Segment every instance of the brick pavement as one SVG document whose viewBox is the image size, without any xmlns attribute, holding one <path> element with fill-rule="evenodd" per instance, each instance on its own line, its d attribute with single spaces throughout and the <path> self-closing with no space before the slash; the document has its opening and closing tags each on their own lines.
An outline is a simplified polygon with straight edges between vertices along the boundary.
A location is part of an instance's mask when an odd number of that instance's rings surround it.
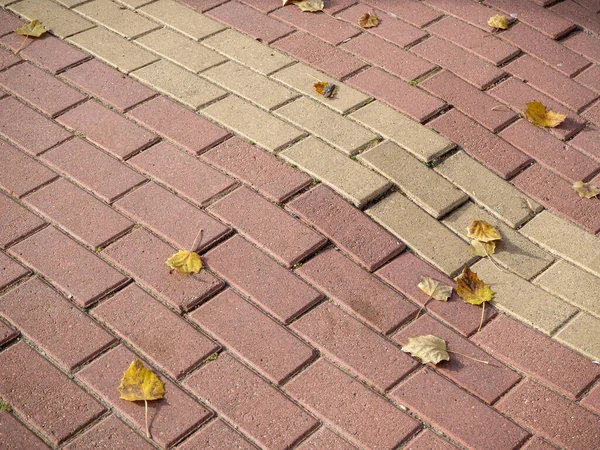
<svg viewBox="0 0 600 450">
<path fill-rule="evenodd" d="M 351 449 L 600 449 L 600 367 L 589 360 L 600 360 L 600 209 L 596 200 L 579 199 L 569 186 L 577 180 L 600 182 L 600 5 L 595 0 L 327 0 L 325 14 L 307 14 L 271 0 L 0 0 L 0 325 L 0 400 L 12 409 L 0 412 L 0 449 L 54 448 Z M 430 302 L 419 320 L 414 317 L 426 299 L 415 285 L 424 273 L 448 284 L 468 264 L 497 292 L 479 333 L 480 310 L 453 295 L 447 303 Z M 143 407 L 119 400 L 115 386 L 134 355 L 154 369 L 166 383 L 166 399 L 150 404 L 152 440 L 145 437 Z M 431 333 L 444 338 L 452 350 L 491 362 L 487 366 L 453 353 L 451 361 L 424 368 L 399 348 L 411 336 Z M 494 260 L 502 269 L 469 254 L 465 227 L 476 218 L 495 224 L 504 236 Z M 198 249 L 207 267 L 199 274 L 187 277 L 171 274 L 163 261 L 177 249 L 190 246 L 199 227 L 206 231 Z M 530 100 L 538 100 L 569 117 L 556 129 L 540 130 L 518 117 Z M 11 32 L 25 20 L 40 19 L 52 33 L 28 44 L 17 57 L 11 53 L 21 42 Z M 509 30 L 491 36 L 486 19 L 499 12 L 517 16 Z M 340 85 L 336 99 L 325 99 L 313 91 L 314 78 Z M 370 10 L 382 20 L 377 28 L 360 30 L 356 20 Z"/>
</svg>

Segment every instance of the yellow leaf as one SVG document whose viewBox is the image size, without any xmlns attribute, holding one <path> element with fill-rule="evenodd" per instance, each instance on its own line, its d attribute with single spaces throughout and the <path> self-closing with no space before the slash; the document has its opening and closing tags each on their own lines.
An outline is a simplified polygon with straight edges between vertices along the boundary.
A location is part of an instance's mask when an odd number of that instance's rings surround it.
<svg viewBox="0 0 600 450">
<path fill-rule="evenodd" d="M 544 127 L 555 127 L 559 125 L 564 121 L 566 116 L 564 114 L 556 113 L 552 111 L 547 111 L 547 109 L 541 102 L 533 101 L 526 104 L 525 116 L 529 121 L 537 126 Z"/>
<path fill-rule="evenodd" d="M 423 335 L 425 336 L 420 336 L 409 338 L 408 343 L 402 347 L 402 351 L 409 353 L 414 357 L 420 360 L 424 364 L 431 363 L 436 364 L 443 360 L 450 361 L 450 356 L 446 349 L 446 342 L 442 339 L 433 335 Z"/>
<path fill-rule="evenodd" d="M 490 289 L 491 288 L 478 278 L 476 273 L 472 272 L 467 266 L 457 281 L 457 288 L 456 290 L 458 294 L 465 302 L 476 305 L 479 305 L 485 302 L 492 300 L 494 296 L 494 292 Z"/>
<path fill-rule="evenodd" d="M 317 93 L 323 95 L 323 91 L 327 86 L 330 83 L 326 82 L 318 81 L 314 83 L 314 87 Z"/>
<path fill-rule="evenodd" d="M 38 20 L 32 20 L 31 22 L 20 27 L 15 30 L 15 33 L 22 35 L 33 37 L 39 37 L 48 31 Z"/>
<path fill-rule="evenodd" d="M 169 258 L 166 262 L 167 265 L 172 268 L 183 274 L 197 273 L 203 268 L 203 264 L 200 257 L 197 253 L 191 251 L 179 250 L 178 252 Z"/>
<path fill-rule="evenodd" d="M 306 12 L 314 12 L 323 11 L 324 7 L 324 3 L 323 0 L 302 0 L 295 3 L 301 11 Z"/>
<path fill-rule="evenodd" d="M 483 242 L 488 242 L 502 239 L 501 235 L 497 229 L 488 223 L 482 220 L 474 220 L 467 228 L 469 238 L 477 240 Z"/>
<path fill-rule="evenodd" d="M 470 250 L 473 255 L 482 257 L 486 257 L 495 253 L 496 241 L 484 242 L 477 240 L 471 240 L 470 245 Z"/>
<path fill-rule="evenodd" d="M 508 29 L 509 23 L 507 17 L 503 15 L 498 14 L 496 15 L 491 17 L 488 21 L 488 25 L 495 29 Z"/>
<path fill-rule="evenodd" d="M 599 195 L 600 193 L 600 188 L 585 182 L 579 181 L 573 184 L 573 189 L 578 193 L 581 198 L 585 198 L 590 199 Z"/>
<path fill-rule="evenodd" d="M 431 278 L 427 276 L 421 276 L 420 282 L 418 286 L 420 290 L 430 297 L 440 301 L 447 301 L 452 293 L 452 287 L 442 284 L 438 281 Z"/>
<path fill-rule="evenodd" d="M 359 23 L 362 28 L 366 29 L 374 27 L 378 27 L 379 21 L 378 17 L 374 15 L 370 15 L 369 13 L 365 13 L 359 20 Z"/>
<path fill-rule="evenodd" d="M 157 400 L 163 398 L 165 391 L 164 383 L 159 378 L 153 371 L 145 367 L 141 361 L 135 359 L 124 373 L 121 383 L 117 389 L 121 393 L 120 398 L 124 400 L 131 401 Z"/>
</svg>

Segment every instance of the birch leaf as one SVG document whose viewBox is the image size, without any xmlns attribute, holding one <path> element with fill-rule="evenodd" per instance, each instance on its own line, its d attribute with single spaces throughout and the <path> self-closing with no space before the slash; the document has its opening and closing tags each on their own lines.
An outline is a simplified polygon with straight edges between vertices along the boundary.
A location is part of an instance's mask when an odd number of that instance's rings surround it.
<svg viewBox="0 0 600 450">
<path fill-rule="evenodd" d="M 475 239 L 470 241 L 470 250 L 473 255 L 482 257 L 486 257 L 495 253 L 496 241 L 484 242 Z"/>
<path fill-rule="evenodd" d="M 467 266 L 457 281 L 457 288 L 456 290 L 458 294 L 465 302 L 476 305 L 480 305 L 493 299 L 494 293 L 488 285 L 478 278 L 476 273 L 472 272 Z"/>
<path fill-rule="evenodd" d="M 431 278 L 427 276 L 421 276 L 420 282 L 418 286 L 422 292 L 423 292 L 431 298 L 433 298 L 439 301 L 447 301 L 452 293 L 452 287 L 442 284 L 438 281 Z"/>
<path fill-rule="evenodd" d="M 370 13 L 365 13 L 359 20 L 359 24 L 363 29 L 374 28 L 372 27 L 377 27 L 379 23 L 379 20 L 377 16 L 369 14 Z"/>
<path fill-rule="evenodd" d="M 474 220 L 467 228 L 469 238 L 477 240 L 481 242 L 487 242 L 494 241 L 502 239 L 500 232 L 494 227 L 488 223 L 482 220 Z"/>
<path fill-rule="evenodd" d="M 442 339 L 433 335 L 423 335 L 425 336 L 420 336 L 409 338 L 408 343 L 402 347 L 402 351 L 409 353 L 414 357 L 421 361 L 422 364 L 433 363 L 431 364 L 436 364 L 443 360 L 450 361 L 450 356 L 446 349 L 446 342 Z"/>
</svg>

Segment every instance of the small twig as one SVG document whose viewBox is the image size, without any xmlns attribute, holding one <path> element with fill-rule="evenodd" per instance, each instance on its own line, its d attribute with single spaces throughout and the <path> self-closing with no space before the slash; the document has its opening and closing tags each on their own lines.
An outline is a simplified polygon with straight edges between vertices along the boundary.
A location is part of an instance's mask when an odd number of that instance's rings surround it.
<svg viewBox="0 0 600 450">
<path fill-rule="evenodd" d="M 195 250 L 197 246 L 201 242 L 203 233 L 203 229 L 200 229 L 194 240 L 192 247 L 190 251 L 195 251 Z"/>
<path fill-rule="evenodd" d="M 483 247 L 488 258 L 496 268 L 502 272 L 506 273 L 510 273 L 508 271 L 498 265 L 498 264 L 492 256 L 487 250 L 486 246 L 484 245 Z"/>
<path fill-rule="evenodd" d="M 418 319 L 422 311 L 428 302 L 431 300 L 432 296 L 433 295 L 429 295 L 429 296 L 425 302 L 421 307 L 419 310 L 417 316 L 416 314 L 415 320 Z"/>
<path fill-rule="evenodd" d="M 483 323 L 484 319 L 485 307 L 485 303 L 487 302 L 483 302 L 482 307 L 482 314 L 480 323 L 479 327 L 477 331 L 479 332 L 481 330 Z"/>
<path fill-rule="evenodd" d="M 147 437 L 151 440 L 151 436 L 149 431 L 148 420 L 148 406 L 147 401 L 148 400 L 144 399 L 145 405 L 145 420 Z"/>
<path fill-rule="evenodd" d="M 499 107 L 500 108 L 505 108 L 509 109 L 508 106 L 501 104 L 502 105 L 497 105 L 491 108 L 492 111 L 497 111 Z"/>
<path fill-rule="evenodd" d="M 488 364 L 489 366 L 489 362 L 487 361 L 480 360 L 464 354 L 457 352 L 449 350 L 445 350 L 449 353 L 453 353 L 470 359 L 484 364 Z"/>
<path fill-rule="evenodd" d="M 25 44 L 29 36 L 27 35 L 25 35 L 25 39 L 23 41 L 20 46 L 14 53 L 16 55 L 21 51 Z"/>
</svg>

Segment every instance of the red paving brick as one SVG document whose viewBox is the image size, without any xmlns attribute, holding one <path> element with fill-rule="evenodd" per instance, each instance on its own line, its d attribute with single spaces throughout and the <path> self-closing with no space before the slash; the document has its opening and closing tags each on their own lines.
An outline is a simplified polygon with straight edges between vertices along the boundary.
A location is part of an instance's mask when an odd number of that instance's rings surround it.
<svg viewBox="0 0 600 450">
<path fill-rule="evenodd" d="M 0 290 L 1 290 L 17 281 L 25 276 L 29 274 L 29 270 L 20 265 L 3 253 L 0 252 Z"/>
<path fill-rule="evenodd" d="M 513 449 L 518 449 L 528 436 L 528 432 L 511 422 L 493 409 L 434 372 L 421 370 L 391 392 L 390 396 L 433 425 L 455 440 L 471 449 L 490 449 L 494 448 Z M 481 423 L 485 423 L 485 433 L 481 428 Z M 476 421 L 470 420 L 476 416 Z"/>
<path fill-rule="evenodd" d="M 291 447 L 308 433 L 318 426 L 318 422 L 305 411 L 287 398 L 283 394 L 227 353 L 223 353 L 217 359 L 203 366 L 184 382 L 191 391 L 214 408 L 221 415 L 266 450 L 283 450 Z"/>
<path fill-rule="evenodd" d="M 120 338 L 129 342 L 134 347 L 155 364 L 163 368 L 170 375 L 175 378 L 179 378 L 192 369 L 215 351 L 219 350 L 220 346 L 201 333 L 175 313 L 144 291 L 138 285 L 130 285 L 102 303 L 92 311 L 93 315 L 116 333 Z M 159 335 L 161 340 L 156 340 Z"/>
<path fill-rule="evenodd" d="M 2 436 L 3 444 L 8 445 L 7 449 L 12 449 L 16 450 L 20 449 L 35 450 L 47 450 L 49 447 L 44 444 L 43 441 L 27 428 L 12 415 L 6 411 L 0 411 L 0 436 Z"/>
<path fill-rule="evenodd" d="M 21 20 L 14 15 L 4 10 L 0 10 L 0 36 L 7 35 L 5 34 L 13 33 L 15 29 L 23 25 L 24 21 Z"/>
<path fill-rule="evenodd" d="M 64 449 L 69 450 L 85 450 L 91 448 L 98 450 L 114 450 L 132 448 L 139 450 L 150 450 L 155 448 L 134 431 L 115 415 L 111 415 L 80 435 L 74 440 L 69 443 Z"/>
<path fill-rule="evenodd" d="M 571 140 L 569 141 L 569 145 L 589 156 L 597 161 L 600 161 L 600 128 L 591 125 L 586 127 Z"/>
<path fill-rule="evenodd" d="M 136 107 L 128 112 L 129 116 L 159 134 L 167 138 L 191 153 L 197 154 L 221 142 L 229 136 L 228 132 L 191 111 L 164 97 L 158 97 Z"/>
<path fill-rule="evenodd" d="M 398 0 L 391 2 L 387 0 L 364 0 L 365 3 L 373 7 L 378 8 L 398 17 L 411 24 L 418 27 L 423 27 L 434 20 L 439 19 L 442 15 L 438 12 L 414 0 Z"/>
<path fill-rule="evenodd" d="M 582 405 L 594 411 L 600 415 L 600 384 L 598 384 L 593 388 L 592 388 L 588 394 L 580 401 L 581 405 Z"/>
<path fill-rule="evenodd" d="M 0 70 L 3 70 L 14 65 L 19 62 L 22 61 L 20 57 L 16 56 L 12 51 L 5 50 L 4 48 L 0 48 Z"/>
<path fill-rule="evenodd" d="M 372 67 L 349 79 L 348 78 L 347 83 L 359 89 L 421 122 L 435 114 L 446 106 L 444 102 L 427 94 L 416 87 L 410 85 L 404 81 L 391 75 L 376 67 Z"/>
<path fill-rule="evenodd" d="M 493 355 L 528 375 L 538 379 L 547 385 L 572 398 L 576 398 L 600 376 L 600 367 L 578 354 L 566 348 L 550 338 L 502 315 L 492 322 L 473 337 L 474 341 Z"/>
<path fill-rule="evenodd" d="M 245 360 L 260 373 L 279 385 L 314 358 L 314 351 L 285 328 L 231 290 L 227 290 L 221 293 L 189 315 L 202 328 L 228 347 L 229 351 L 236 353 L 241 359 Z"/>
<path fill-rule="evenodd" d="M 554 5 L 548 9 L 560 16 L 571 20 L 584 29 L 596 35 L 600 35 L 600 22 L 596 14 L 591 14 L 590 10 L 571 0 L 566 0 L 560 4 Z"/>
<path fill-rule="evenodd" d="M 554 443 L 563 447 L 575 450 L 586 450 L 600 447 L 600 417 L 566 398 L 531 380 L 525 380 L 497 403 L 496 408 L 500 411 L 520 424 Z"/>
<path fill-rule="evenodd" d="M 395 448 L 418 430 L 421 424 L 344 372 L 337 368 L 331 363 L 322 358 L 285 385 L 285 390 L 312 412 L 326 420 L 347 439 L 358 445 L 375 450 Z"/>
<path fill-rule="evenodd" d="M 596 65 L 593 65 L 578 75 L 575 79 L 582 84 L 588 87 L 598 93 L 600 93 L 600 66 Z"/>
<path fill-rule="evenodd" d="M 228 281 L 233 287 L 237 289 L 268 312 L 284 323 L 288 322 L 321 300 L 322 294 L 317 291 L 274 261 L 244 239 L 237 235 L 207 253 L 202 260 L 213 270 Z"/>
<path fill-rule="evenodd" d="M 2 211 L 2 217 L 3 225 L 0 229 L 0 247 L 5 247 L 10 245 L 21 238 L 29 234 L 43 226 L 45 222 L 26 208 L 21 205 L 7 196 L 0 194 L 0 211 Z"/>
<path fill-rule="evenodd" d="M 578 31 L 571 34 L 561 41 L 561 43 L 575 52 L 584 56 L 590 60 L 600 64 L 600 48 L 598 45 L 598 39 L 588 34 L 581 31 Z"/>
<path fill-rule="evenodd" d="M 402 295 L 394 291 L 372 275 L 334 249 L 328 249 L 315 257 L 296 270 L 298 274 L 322 291 L 334 302 L 355 315 L 379 331 L 386 334 L 394 330 L 416 314 L 417 308 Z"/>
<path fill-rule="evenodd" d="M 322 449 L 333 450 L 358 450 L 357 448 L 341 437 L 329 429 L 322 426 L 318 431 L 313 434 L 300 445 L 297 449 L 300 450 L 318 450 Z"/>
<path fill-rule="evenodd" d="M 556 450 L 556 447 L 543 440 L 537 436 L 533 436 L 530 440 L 528 440 L 521 450 Z"/>
<path fill-rule="evenodd" d="M 237 230 L 241 234 L 260 248 L 270 254 L 284 265 L 290 267 L 314 252 L 326 243 L 326 239 L 278 207 L 246 187 L 240 187 L 209 207 L 208 211 Z"/>
<path fill-rule="evenodd" d="M 449 442 L 445 440 L 429 429 L 426 429 L 421 433 L 413 440 L 408 444 L 406 448 L 412 450 L 454 450 L 458 448 Z"/>
<path fill-rule="evenodd" d="M 222 288 L 223 282 L 204 269 L 198 274 L 184 275 L 170 269 L 166 264 L 167 259 L 176 253 L 176 249 L 165 243 L 144 229 L 138 229 L 123 237 L 103 251 L 101 254 L 129 274 L 139 283 L 156 295 L 160 297 L 177 309 L 185 311 L 193 307 L 209 296 Z"/>
<path fill-rule="evenodd" d="M 159 374 L 159 378 L 165 385 L 165 394 L 163 399 L 148 403 L 149 430 L 155 442 L 163 448 L 170 447 L 211 417 L 212 413 L 169 380 Z M 140 430 L 145 430 L 144 405 L 139 402 L 130 402 L 119 399 L 119 392 L 116 388 L 115 380 L 120 380 L 128 367 L 137 356 L 121 344 L 95 360 L 76 374 L 76 378 L 88 386 L 106 402 Z M 153 367 L 142 361 L 145 366 L 154 371 Z"/>
<path fill-rule="evenodd" d="M 323 303 L 293 323 L 291 328 L 307 341 L 317 348 L 330 359 L 354 372 L 371 385 L 382 391 L 389 389 L 418 365 L 415 361 L 390 342 L 335 306 L 330 303 Z"/>
<path fill-rule="evenodd" d="M 183 0 L 180 2 L 199 12 L 203 12 L 225 3 L 229 0 Z"/>
<path fill-rule="evenodd" d="M 106 410 L 103 406 L 34 350 L 29 347 L 22 341 L 0 353 L 0 396 L 22 417 L 34 426 L 54 445 L 58 445 L 102 414 Z"/>
<path fill-rule="evenodd" d="M 598 102 L 592 106 L 585 111 L 582 115 L 589 120 L 599 126 L 600 126 L 600 102 Z"/>
<path fill-rule="evenodd" d="M 246 450 L 256 450 L 257 448 L 246 440 L 239 434 L 221 420 L 217 419 L 204 427 L 193 435 L 182 444 L 177 447 L 178 450 L 195 450 L 199 449 L 206 450 L 221 450 L 225 449 Z"/>
<path fill-rule="evenodd" d="M 4 345 L 19 336 L 19 332 L 7 324 L 4 320 L 0 319 L 0 345 Z"/>
<path fill-rule="evenodd" d="M 453 16 L 479 28 L 480 28 L 487 32 L 491 32 L 491 29 L 487 22 L 491 16 L 495 15 L 498 11 L 485 7 L 482 3 L 460 0 L 424 0 L 424 3 L 451 16 Z"/>
<path fill-rule="evenodd" d="M 49 226 L 20 242 L 9 249 L 9 253 L 21 260 L 40 273 L 79 305 L 86 307 L 111 291 L 124 284 L 128 278 L 53 227 Z M 95 274 L 91 278 L 89 274 Z"/>
</svg>

